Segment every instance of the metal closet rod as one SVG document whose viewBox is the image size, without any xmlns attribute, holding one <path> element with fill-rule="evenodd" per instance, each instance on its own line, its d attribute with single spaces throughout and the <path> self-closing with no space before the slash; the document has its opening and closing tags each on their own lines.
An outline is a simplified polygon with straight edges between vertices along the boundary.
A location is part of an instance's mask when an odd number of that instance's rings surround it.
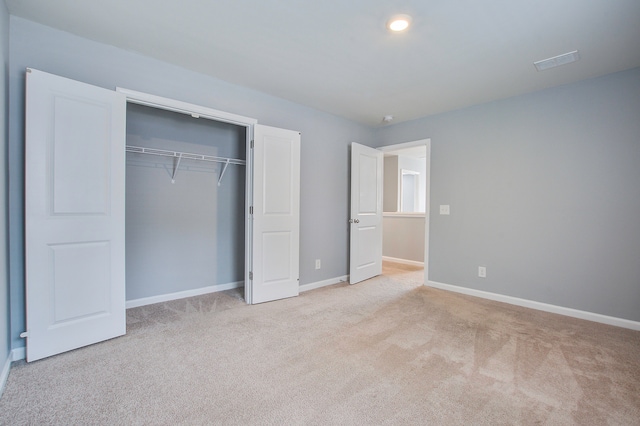
<svg viewBox="0 0 640 426">
<path fill-rule="evenodd" d="M 166 150 L 126 145 L 125 147 L 127 152 L 146 154 L 168 157 L 177 158 L 178 160 L 174 167 L 172 178 L 172 183 L 175 183 L 175 178 L 180 162 L 183 158 L 193 160 L 203 161 L 225 163 L 218 180 L 218 186 L 220 186 L 222 178 L 229 164 L 242 165 L 246 165 L 246 161 L 244 160 L 222 157 L 200 154 Z"/>
</svg>

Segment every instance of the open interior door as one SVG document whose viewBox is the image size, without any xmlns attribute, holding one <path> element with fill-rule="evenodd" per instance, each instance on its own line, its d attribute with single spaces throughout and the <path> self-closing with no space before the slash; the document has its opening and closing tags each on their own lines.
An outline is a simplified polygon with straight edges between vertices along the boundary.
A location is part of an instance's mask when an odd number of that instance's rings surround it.
<svg viewBox="0 0 640 426">
<path fill-rule="evenodd" d="M 351 151 L 351 204 L 350 231 L 350 283 L 354 284 L 381 274 L 382 270 L 382 216 L 383 202 L 382 198 L 383 176 L 383 153 L 378 150 L 352 142 Z"/>
<path fill-rule="evenodd" d="M 249 286 L 245 286 L 245 297 L 248 303 L 260 303 L 299 295 L 299 233 L 300 173 L 300 132 L 254 124 L 253 163 L 253 183 L 251 211 L 252 228 L 251 269 L 249 273 Z"/>
<path fill-rule="evenodd" d="M 25 252 L 26 262 L 26 360 L 32 361 L 125 334 L 126 329 L 125 312 L 125 132 L 126 100 L 122 94 L 28 68 L 26 76 Z"/>
</svg>

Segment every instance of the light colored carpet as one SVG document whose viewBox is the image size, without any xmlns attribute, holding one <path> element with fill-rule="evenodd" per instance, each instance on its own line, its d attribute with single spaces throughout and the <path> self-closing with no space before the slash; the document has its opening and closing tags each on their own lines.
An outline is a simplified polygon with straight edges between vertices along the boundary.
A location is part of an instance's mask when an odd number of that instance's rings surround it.
<svg viewBox="0 0 640 426">
<path fill-rule="evenodd" d="M 0 423 L 13 425 L 218 424 L 240 425 L 255 424 L 596 424 L 640 425 L 640 333 L 470 297 L 422 286 L 422 272 L 387 264 L 384 276 L 354 285 L 341 284 L 304 293 L 300 297 L 248 307 L 236 290 L 128 310 L 128 335 L 30 364 L 14 362 L 0 406 Z"/>
</svg>

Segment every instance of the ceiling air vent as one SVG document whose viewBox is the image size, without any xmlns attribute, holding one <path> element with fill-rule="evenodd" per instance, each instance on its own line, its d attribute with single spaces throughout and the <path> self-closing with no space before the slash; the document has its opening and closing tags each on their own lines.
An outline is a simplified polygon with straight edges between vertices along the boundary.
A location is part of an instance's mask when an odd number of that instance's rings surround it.
<svg viewBox="0 0 640 426">
<path fill-rule="evenodd" d="M 542 71 L 559 66 L 571 63 L 576 61 L 580 59 L 579 53 L 577 50 L 570 52 L 546 59 L 534 62 L 534 65 L 538 71 Z"/>
</svg>

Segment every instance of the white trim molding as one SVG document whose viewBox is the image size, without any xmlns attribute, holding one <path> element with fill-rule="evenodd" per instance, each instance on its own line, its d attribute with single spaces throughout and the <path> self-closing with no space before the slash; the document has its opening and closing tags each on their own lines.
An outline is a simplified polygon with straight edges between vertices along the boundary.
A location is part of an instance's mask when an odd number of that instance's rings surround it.
<svg viewBox="0 0 640 426">
<path fill-rule="evenodd" d="M 640 322 L 574 309 L 510 296 L 448 284 L 441 283 L 433 281 L 426 281 L 426 285 L 431 287 L 496 301 L 524 307 L 546 312 L 563 315 L 576 318 L 605 324 L 635 330 L 640 332 Z"/>
<path fill-rule="evenodd" d="M 12 362 L 24 360 L 26 356 L 26 350 L 25 346 L 20 348 L 17 348 L 10 351 L 3 365 L 2 369 L 0 373 L 0 397 L 2 397 L 10 371 Z"/>
<path fill-rule="evenodd" d="M 402 264 L 421 267 L 424 267 L 424 262 L 417 261 L 405 259 L 397 258 L 386 256 L 382 256 L 382 260 L 385 261 Z"/>
<path fill-rule="evenodd" d="M 26 347 L 22 347 L 14 348 L 10 353 L 8 359 L 8 360 L 9 365 L 11 362 L 20 361 L 26 359 Z M 0 378 L 1 380 L 1 375 Z M 1 386 L 1 381 L 0 384 Z M 1 396 L 1 391 L 0 394 Z"/>
<path fill-rule="evenodd" d="M 299 291 L 302 292 L 308 291 L 319 288 L 344 282 L 344 283 L 348 283 L 349 279 L 349 275 L 345 275 L 333 278 L 321 281 L 305 284 L 299 286 Z"/>
<path fill-rule="evenodd" d="M 196 296 L 239 288 L 244 286 L 244 281 L 239 281 L 226 284 L 222 284 L 210 286 L 189 290 L 154 296 L 126 301 L 126 309 L 138 307 L 158 303 L 175 300 Z"/>
<path fill-rule="evenodd" d="M 229 123 L 246 127 L 249 127 L 257 123 L 256 119 L 213 109 L 208 107 L 141 92 L 136 91 L 120 87 L 116 87 L 116 92 L 121 93 L 126 97 L 127 102 L 153 107 L 183 114 L 190 115 L 195 118 L 202 118 Z"/>
<path fill-rule="evenodd" d="M 13 360 L 12 353 L 13 352 L 10 352 L 7 357 L 3 365 L 2 372 L 1 370 L 0 377 L 0 397 L 1 397 L 4 391 L 9 374 L 11 368 L 11 364 Z"/>
<path fill-rule="evenodd" d="M 14 361 L 18 361 L 26 359 L 26 347 L 22 347 L 16 348 L 12 350 L 12 360 Z"/>
</svg>

